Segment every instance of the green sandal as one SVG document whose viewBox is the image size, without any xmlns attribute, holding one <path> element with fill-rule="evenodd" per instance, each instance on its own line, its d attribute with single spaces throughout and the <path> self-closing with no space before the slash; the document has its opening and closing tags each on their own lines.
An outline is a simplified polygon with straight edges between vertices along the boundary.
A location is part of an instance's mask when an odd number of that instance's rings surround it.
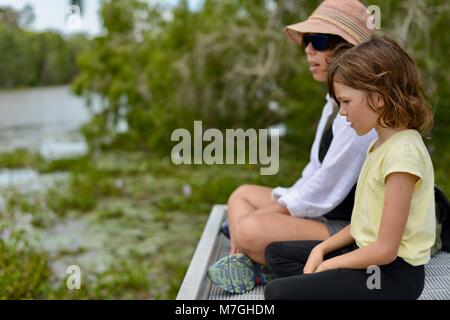
<svg viewBox="0 0 450 320">
<path fill-rule="evenodd" d="M 226 256 L 214 263 L 208 270 L 208 276 L 212 282 L 224 290 L 231 293 L 243 293 L 252 290 L 254 286 L 262 284 L 262 285 L 266 284 L 274 278 L 268 267 L 254 262 L 242 253 Z"/>
<path fill-rule="evenodd" d="M 239 253 L 223 257 L 208 268 L 208 276 L 211 281 L 219 287 L 228 292 L 241 294 L 242 293 L 252 290 L 255 285 L 255 275 L 253 263 L 248 257 L 241 253 Z"/>
</svg>

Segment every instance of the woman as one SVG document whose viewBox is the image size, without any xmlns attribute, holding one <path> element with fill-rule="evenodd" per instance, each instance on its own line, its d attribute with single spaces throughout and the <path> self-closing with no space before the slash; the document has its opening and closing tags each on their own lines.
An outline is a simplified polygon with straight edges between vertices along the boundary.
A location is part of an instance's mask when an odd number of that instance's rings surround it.
<svg viewBox="0 0 450 320">
<path fill-rule="evenodd" d="M 252 289 L 255 284 L 267 282 L 264 273 L 259 272 L 261 264 L 265 264 L 264 251 L 268 244 L 275 241 L 298 240 L 324 240 L 333 235 L 348 225 L 350 219 L 356 181 L 362 166 L 367 148 L 370 142 L 376 138 L 374 130 L 359 138 L 342 116 L 337 115 L 339 109 L 326 94 L 326 103 L 323 109 L 310 155 L 310 160 L 296 183 L 290 188 L 272 188 L 254 185 L 243 185 L 233 192 L 228 201 L 228 216 L 231 244 L 230 255 L 220 260 L 210 268 L 208 274 L 211 280 L 226 291 L 240 293 Z M 323 82 L 327 79 L 329 60 L 332 50 L 340 43 L 355 45 L 368 41 L 372 35 L 372 30 L 367 27 L 370 16 L 365 6 L 357 0 L 324 0 L 306 21 L 285 27 L 285 32 L 293 42 L 303 46 L 311 74 L 316 81 Z"/>
</svg>

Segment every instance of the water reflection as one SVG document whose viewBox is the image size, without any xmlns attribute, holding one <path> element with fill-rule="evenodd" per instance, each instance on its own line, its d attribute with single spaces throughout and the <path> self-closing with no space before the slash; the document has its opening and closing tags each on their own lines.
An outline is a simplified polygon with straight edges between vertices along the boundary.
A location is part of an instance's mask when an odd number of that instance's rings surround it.
<svg viewBox="0 0 450 320">
<path fill-rule="evenodd" d="M 87 150 L 85 143 L 77 130 L 80 126 L 89 120 L 90 114 L 83 99 L 73 95 L 70 91 L 68 86 L 60 86 L 56 87 L 0 91 L 0 153 L 11 151 L 18 148 L 22 148 L 41 153 L 44 157 L 53 158 L 82 154 Z"/>
</svg>

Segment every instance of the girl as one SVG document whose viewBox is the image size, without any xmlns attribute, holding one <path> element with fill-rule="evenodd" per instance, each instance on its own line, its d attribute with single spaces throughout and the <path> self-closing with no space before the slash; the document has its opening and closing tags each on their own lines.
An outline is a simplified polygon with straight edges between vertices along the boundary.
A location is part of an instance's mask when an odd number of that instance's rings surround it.
<svg viewBox="0 0 450 320">
<path fill-rule="evenodd" d="M 432 122 L 432 111 L 421 93 L 419 72 L 411 58 L 398 44 L 387 38 L 375 38 L 341 54 L 333 61 L 328 74 L 328 85 L 330 94 L 339 104 L 341 113 L 358 135 L 363 135 L 375 128 L 379 138 L 370 145 L 358 180 L 353 211 L 350 225 L 325 241 L 307 241 L 275 242 L 268 246 L 265 252 L 267 263 L 280 278 L 269 283 L 265 290 L 265 299 L 418 299 L 424 287 L 424 265 L 430 260 L 430 251 L 435 239 L 434 175 L 432 163 L 421 136 L 430 129 Z"/>
<path fill-rule="evenodd" d="M 324 240 L 348 225 L 352 209 L 356 180 L 363 163 L 368 144 L 377 137 L 374 131 L 364 136 L 359 136 L 347 125 L 344 117 L 337 115 L 338 108 L 327 94 L 326 100 L 310 154 L 310 161 L 303 170 L 297 182 L 290 188 L 272 188 L 254 185 L 243 185 L 233 192 L 228 201 L 228 218 L 231 241 L 230 256 L 225 257 L 210 268 L 208 275 L 215 284 L 228 291 L 238 293 L 252 289 L 256 281 L 265 282 L 264 277 L 258 277 L 259 264 L 264 264 L 264 250 L 268 244 L 275 241 L 319 239 Z M 366 26 L 369 17 L 366 7 L 357 0 L 327 0 L 322 2 L 307 20 L 284 28 L 285 32 L 294 43 L 302 45 L 311 74 L 316 81 L 323 82 L 327 79 L 329 60 L 332 50 L 339 44 L 357 45 L 370 39 L 373 31 Z"/>
</svg>

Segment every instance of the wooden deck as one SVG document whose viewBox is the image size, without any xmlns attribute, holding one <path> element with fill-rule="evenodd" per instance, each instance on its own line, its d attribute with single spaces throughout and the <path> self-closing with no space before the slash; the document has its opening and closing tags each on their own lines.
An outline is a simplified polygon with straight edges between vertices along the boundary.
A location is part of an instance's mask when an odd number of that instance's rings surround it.
<svg viewBox="0 0 450 320">
<path fill-rule="evenodd" d="M 220 231 L 221 224 L 226 216 L 226 205 L 215 205 L 213 208 L 184 279 L 177 296 L 177 300 L 264 300 L 263 290 L 264 286 L 257 286 L 251 291 L 244 294 L 231 294 L 215 286 L 207 277 L 207 269 L 213 262 L 228 254 L 230 245 L 228 240 Z M 424 290 L 419 300 L 450 300 L 450 253 L 440 252 L 431 258 L 431 261 L 425 266 L 426 278 Z"/>
</svg>

